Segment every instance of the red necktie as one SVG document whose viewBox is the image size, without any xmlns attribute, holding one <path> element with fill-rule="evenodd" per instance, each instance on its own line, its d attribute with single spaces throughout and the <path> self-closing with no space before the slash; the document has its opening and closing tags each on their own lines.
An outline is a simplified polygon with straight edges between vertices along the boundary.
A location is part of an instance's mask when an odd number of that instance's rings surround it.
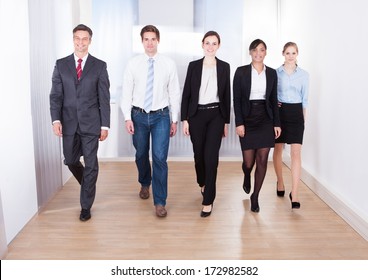
<svg viewBox="0 0 368 280">
<path fill-rule="evenodd" d="M 79 81 L 82 74 L 82 69 L 81 62 L 82 64 L 82 59 L 78 59 L 78 65 L 76 69 L 77 73 L 77 77 Z"/>
</svg>

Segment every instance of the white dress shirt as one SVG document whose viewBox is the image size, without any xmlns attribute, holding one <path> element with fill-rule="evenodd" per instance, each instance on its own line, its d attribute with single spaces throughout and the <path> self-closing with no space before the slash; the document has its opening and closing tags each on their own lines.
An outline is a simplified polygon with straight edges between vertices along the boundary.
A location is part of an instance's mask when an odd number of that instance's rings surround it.
<svg viewBox="0 0 368 280">
<path fill-rule="evenodd" d="M 83 57 L 82 58 L 82 64 L 81 62 L 82 71 L 83 71 L 86 61 L 88 57 L 88 53 Z M 78 58 L 74 52 L 74 56 L 76 67 L 77 69 L 78 64 L 79 56 Z"/>
<path fill-rule="evenodd" d="M 260 75 L 257 71 L 252 64 L 252 76 L 251 85 L 250 100 L 265 100 L 266 96 L 266 75 L 265 73 L 266 69 L 265 65 Z"/>
<path fill-rule="evenodd" d="M 153 97 L 153 101 L 151 110 L 155 111 L 169 106 L 171 115 L 172 122 L 178 122 L 179 117 L 181 97 L 179 81 L 176 66 L 173 60 L 161 54 L 157 54 L 153 57 L 154 61 L 154 74 Z M 122 97 L 120 103 L 120 107 L 124 116 L 125 120 L 131 120 L 131 110 L 132 106 L 143 108 L 144 106 L 149 56 L 145 54 L 141 54 L 130 59 L 126 67 L 123 78 L 123 88 Z"/>
</svg>

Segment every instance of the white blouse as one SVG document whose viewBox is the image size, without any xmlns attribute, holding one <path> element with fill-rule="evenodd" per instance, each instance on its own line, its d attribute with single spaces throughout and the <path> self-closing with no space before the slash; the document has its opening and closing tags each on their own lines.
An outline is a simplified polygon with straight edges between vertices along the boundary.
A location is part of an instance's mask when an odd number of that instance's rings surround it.
<svg viewBox="0 0 368 280">
<path fill-rule="evenodd" d="M 264 68 L 260 74 L 258 74 L 257 70 L 252 66 L 252 76 L 251 85 L 250 100 L 265 100 L 266 96 L 266 73 L 266 69 L 265 65 Z"/>
<path fill-rule="evenodd" d="M 210 67 L 206 67 L 204 66 L 202 70 L 201 87 L 200 85 L 199 96 L 199 100 L 198 104 L 199 104 L 203 105 L 212 103 L 219 102 L 218 94 L 217 81 L 217 73 L 216 66 Z"/>
</svg>

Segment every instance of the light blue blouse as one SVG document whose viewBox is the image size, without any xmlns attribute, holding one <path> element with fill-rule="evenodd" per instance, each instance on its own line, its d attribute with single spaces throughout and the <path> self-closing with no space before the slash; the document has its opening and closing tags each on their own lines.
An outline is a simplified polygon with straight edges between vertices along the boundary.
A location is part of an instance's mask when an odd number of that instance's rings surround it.
<svg viewBox="0 0 368 280">
<path fill-rule="evenodd" d="M 309 80 L 309 73 L 299 67 L 298 66 L 292 75 L 288 75 L 284 68 L 284 66 L 280 66 L 277 70 L 278 80 L 278 101 L 286 103 L 302 103 L 303 108 L 307 108 L 308 104 Z"/>
</svg>

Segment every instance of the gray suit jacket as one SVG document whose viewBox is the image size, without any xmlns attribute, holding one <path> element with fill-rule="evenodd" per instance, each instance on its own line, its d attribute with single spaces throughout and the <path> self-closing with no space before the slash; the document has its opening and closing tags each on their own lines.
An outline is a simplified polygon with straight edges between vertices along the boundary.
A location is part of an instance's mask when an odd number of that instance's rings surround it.
<svg viewBox="0 0 368 280">
<path fill-rule="evenodd" d="M 107 66 L 105 62 L 98 59 L 89 54 L 82 73 L 81 79 L 78 82 L 76 71 L 74 56 L 73 54 L 64 58 L 57 60 L 52 77 L 52 86 L 50 94 L 50 109 L 52 121 L 60 120 L 63 127 L 63 134 L 68 135 L 72 135 L 77 131 L 78 127 L 82 133 L 93 135 L 100 135 L 101 127 L 110 127 L 110 96 L 109 87 L 110 85 L 107 70 Z"/>
</svg>

